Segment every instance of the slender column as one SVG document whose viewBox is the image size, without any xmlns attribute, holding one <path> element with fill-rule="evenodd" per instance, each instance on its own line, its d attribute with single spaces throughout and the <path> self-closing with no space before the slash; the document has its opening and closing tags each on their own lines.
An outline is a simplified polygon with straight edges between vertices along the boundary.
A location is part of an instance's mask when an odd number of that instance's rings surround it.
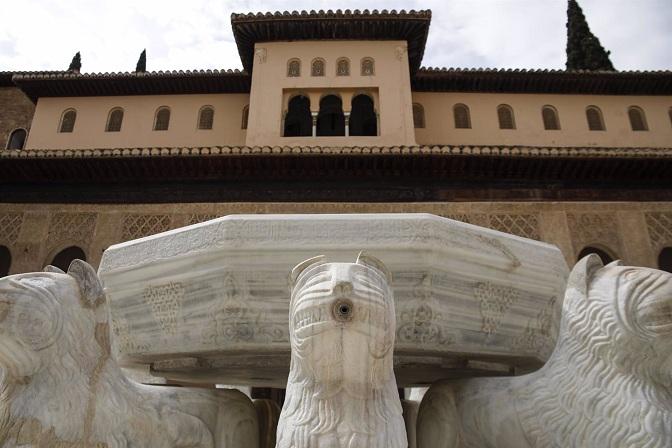
<svg viewBox="0 0 672 448">
<path fill-rule="evenodd" d="M 345 122 L 345 136 L 348 137 L 349 137 L 350 133 L 349 129 L 350 111 L 346 111 L 348 112 L 344 112 Z"/>
<path fill-rule="evenodd" d="M 380 115 L 377 111 L 376 114 L 377 132 L 376 136 L 380 136 Z"/>
<path fill-rule="evenodd" d="M 317 124 L 318 112 L 311 112 L 312 118 L 312 136 L 315 137 L 316 137 L 316 130 Z"/>
</svg>

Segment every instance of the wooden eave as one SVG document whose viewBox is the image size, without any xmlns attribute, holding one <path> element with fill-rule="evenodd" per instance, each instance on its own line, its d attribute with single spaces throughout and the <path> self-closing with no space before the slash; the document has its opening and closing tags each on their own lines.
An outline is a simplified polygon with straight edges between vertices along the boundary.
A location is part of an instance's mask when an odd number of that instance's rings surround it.
<svg viewBox="0 0 672 448">
<path fill-rule="evenodd" d="M 579 201 L 672 201 L 672 148 L 576 148 L 419 146 L 415 147 L 376 147 L 354 148 L 290 147 L 139 148 L 100 150 L 33 150 L 0 152 L 0 202 L 127 203 L 223 202 L 287 202 L 320 201 L 361 202 L 500 201 L 572 200 Z"/>
<path fill-rule="evenodd" d="M 411 87 L 413 91 L 438 92 L 469 92 L 518 93 L 575 94 L 634 95 L 672 95 L 672 71 L 636 71 L 620 72 L 596 71 L 527 70 L 465 69 L 449 69 L 421 68 L 412 78 Z"/>
<path fill-rule="evenodd" d="M 220 71 L 204 70 L 202 71 L 178 71 L 162 72 L 77 74 L 68 72 L 50 73 L 17 73 L 12 78 L 12 82 L 17 86 L 35 103 L 39 97 L 71 97 L 182 94 L 227 93 L 250 93 L 251 78 L 247 72 L 234 70 Z"/>
<path fill-rule="evenodd" d="M 231 19 L 234 36 L 244 69 L 251 73 L 253 67 L 254 45 L 261 42 L 323 40 L 407 40 L 410 71 L 412 75 L 420 66 L 423 57 L 431 19 L 431 11 L 388 11 L 330 10 L 328 11 L 259 13 L 255 14 L 232 14 Z"/>
</svg>

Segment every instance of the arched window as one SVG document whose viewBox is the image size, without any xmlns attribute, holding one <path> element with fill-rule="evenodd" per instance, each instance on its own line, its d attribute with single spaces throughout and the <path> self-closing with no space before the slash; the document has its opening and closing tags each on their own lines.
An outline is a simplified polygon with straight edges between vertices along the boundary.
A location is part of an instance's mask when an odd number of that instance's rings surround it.
<svg viewBox="0 0 672 448">
<path fill-rule="evenodd" d="M 287 76 L 290 77 L 299 77 L 301 72 L 301 65 L 300 60 L 296 59 L 291 59 L 288 61 L 287 70 Z"/>
<path fill-rule="evenodd" d="M 199 110 L 198 121 L 198 130 L 210 130 L 213 128 L 214 114 L 214 108 L 211 106 L 204 106 Z"/>
<path fill-rule="evenodd" d="M 515 129 L 515 123 L 513 110 L 509 105 L 502 104 L 497 107 L 497 112 L 499 124 L 499 129 Z"/>
<path fill-rule="evenodd" d="M 0 246 L 0 277 L 8 276 L 11 265 L 12 260 L 10 250 L 5 246 Z"/>
<path fill-rule="evenodd" d="M 582 249 L 577 258 L 577 262 L 578 261 L 590 254 L 595 254 L 599 256 L 603 264 L 605 265 L 612 262 L 615 258 L 606 251 L 602 249 L 594 247 L 588 246 Z"/>
<path fill-rule="evenodd" d="M 594 131 L 602 131 L 606 130 L 602 115 L 602 114 L 599 108 L 595 106 L 589 106 L 586 110 L 586 116 L 588 124 L 589 130 Z"/>
<path fill-rule="evenodd" d="M 542 117 L 545 130 L 560 130 L 560 125 L 559 121 L 558 114 L 555 108 L 547 105 L 542 108 Z"/>
<path fill-rule="evenodd" d="M 106 127 L 106 132 L 120 132 L 123 120 L 124 111 L 120 108 L 114 108 L 109 112 Z"/>
<path fill-rule="evenodd" d="M 317 58 L 319 59 L 314 59 L 311 64 L 311 76 L 318 77 L 325 76 L 325 61 L 322 59 Z"/>
<path fill-rule="evenodd" d="M 658 266 L 660 270 L 666 271 L 672 273 L 672 247 L 666 247 L 661 250 L 658 259 Z"/>
<path fill-rule="evenodd" d="M 453 109 L 454 115 L 455 128 L 460 129 L 467 129 L 471 128 L 471 125 L 469 109 L 466 105 L 462 104 L 456 104 Z"/>
<path fill-rule="evenodd" d="M 308 97 L 300 95 L 290 99 L 284 125 L 284 131 L 283 135 L 286 137 L 295 137 L 312 136 L 312 117 L 310 109 L 310 101 Z"/>
<path fill-rule="evenodd" d="M 345 136 L 345 119 L 343 111 L 341 98 L 335 95 L 327 95 L 320 100 L 320 109 L 318 115 L 316 133 L 317 136 Z"/>
<path fill-rule="evenodd" d="M 340 58 L 337 60 L 336 67 L 336 75 L 339 76 L 349 76 L 350 74 L 350 63 L 348 59 L 346 58 Z"/>
<path fill-rule="evenodd" d="M 242 111 L 242 115 L 241 128 L 246 130 L 248 128 L 249 110 L 249 105 L 245 105 Z"/>
<path fill-rule="evenodd" d="M 62 250 L 57 254 L 55 255 L 53 259 L 49 264 L 59 268 L 64 271 L 67 272 L 70 263 L 76 259 L 86 261 L 86 255 L 84 251 L 80 248 L 76 246 L 71 246 Z"/>
<path fill-rule="evenodd" d="M 156 113 L 155 117 L 154 130 L 157 131 L 163 131 L 168 130 L 170 121 L 170 109 L 164 106 L 159 108 Z"/>
<path fill-rule="evenodd" d="M 77 112 L 73 109 L 69 109 L 64 111 L 62 115 L 61 120 L 59 127 L 59 132 L 64 133 L 69 133 L 73 132 L 75 124 Z"/>
<path fill-rule="evenodd" d="M 413 120 L 415 128 L 425 128 L 425 118 L 424 109 L 422 105 L 418 103 L 414 103 L 412 111 L 413 113 Z"/>
<path fill-rule="evenodd" d="M 631 106 L 628 110 L 628 114 L 632 130 L 635 131 L 647 131 L 648 127 L 647 125 L 644 111 L 640 108 L 635 106 Z"/>
<path fill-rule="evenodd" d="M 361 62 L 361 75 L 364 76 L 373 76 L 375 73 L 375 63 L 373 59 L 369 57 L 365 58 L 363 58 Z"/>
<path fill-rule="evenodd" d="M 27 133 L 25 129 L 18 128 L 12 131 L 9 137 L 7 144 L 7 149 L 15 149 L 20 150 L 24 148 Z"/>
<path fill-rule="evenodd" d="M 376 113 L 374 107 L 374 103 L 372 98 L 365 94 L 361 94 L 354 97 L 351 104 L 351 113 L 349 123 L 349 135 L 354 136 L 376 136 L 378 133 L 378 126 Z"/>
</svg>

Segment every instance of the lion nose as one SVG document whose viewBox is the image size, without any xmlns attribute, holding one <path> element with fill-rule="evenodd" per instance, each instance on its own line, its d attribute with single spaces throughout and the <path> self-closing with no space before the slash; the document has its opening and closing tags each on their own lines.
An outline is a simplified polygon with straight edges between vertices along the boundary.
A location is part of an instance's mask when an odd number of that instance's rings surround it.
<svg viewBox="0 0 672 448">
<path fill-rule="evenodd" d="M 343 282 L 339 282 L 335 284 L 332 291 L 335 296 L 347 296 L 351 294 L 353 290 L 352 282 L 348 282 L 344 281 Z"/>
</svg>

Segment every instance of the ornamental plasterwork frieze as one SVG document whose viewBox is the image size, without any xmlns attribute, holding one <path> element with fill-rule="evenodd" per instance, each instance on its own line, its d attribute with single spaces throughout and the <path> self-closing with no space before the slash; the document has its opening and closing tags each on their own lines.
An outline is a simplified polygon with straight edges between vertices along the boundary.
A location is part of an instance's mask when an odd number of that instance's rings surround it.
<svg viewBox="0 0 672 448">
<path fill-rule="evenodd" d="M 47 241 L 47 247 L 49 250 L 53 249 L 63 242 L 74 243 L 85 248 L 89 246 L 93 240 L 97 219 L 97 214 L 93 213 L 55 213 L 50 220 Z"/>
<path fill-rule="evenodd" d="M 0 215 L 0 244 L 4 243 L 12 245 L 16 242 L 20 234 L 24 219 L 23 213 L 4 213 Z"/>
<path fill-rule="evenodd" d="M 613 213 L 594 213 L 567 213 L 567 220 L 574 249 L 576 256 L 585 246 L 597 245 L 601 245 L 614 255 L 619 257 L 623 255 L 621 240 L 619 234 L 617 216 Z"/>
<path fill-rule="evenodd" d="M 658 252 L 662 247 L 670 245 L 672 246 L 672 213 L 658 212 L 650 212 L 645 213 L 645 217 L 652 247 Z"/>
<path fill-rule="evenodd" d="M 169 230 L 171 226 L 171 215 L 152 215 L 130 214 L 124 216 L 122 228 L 122 240 L 125 241 L 140 238 Z"/>
</svg>

